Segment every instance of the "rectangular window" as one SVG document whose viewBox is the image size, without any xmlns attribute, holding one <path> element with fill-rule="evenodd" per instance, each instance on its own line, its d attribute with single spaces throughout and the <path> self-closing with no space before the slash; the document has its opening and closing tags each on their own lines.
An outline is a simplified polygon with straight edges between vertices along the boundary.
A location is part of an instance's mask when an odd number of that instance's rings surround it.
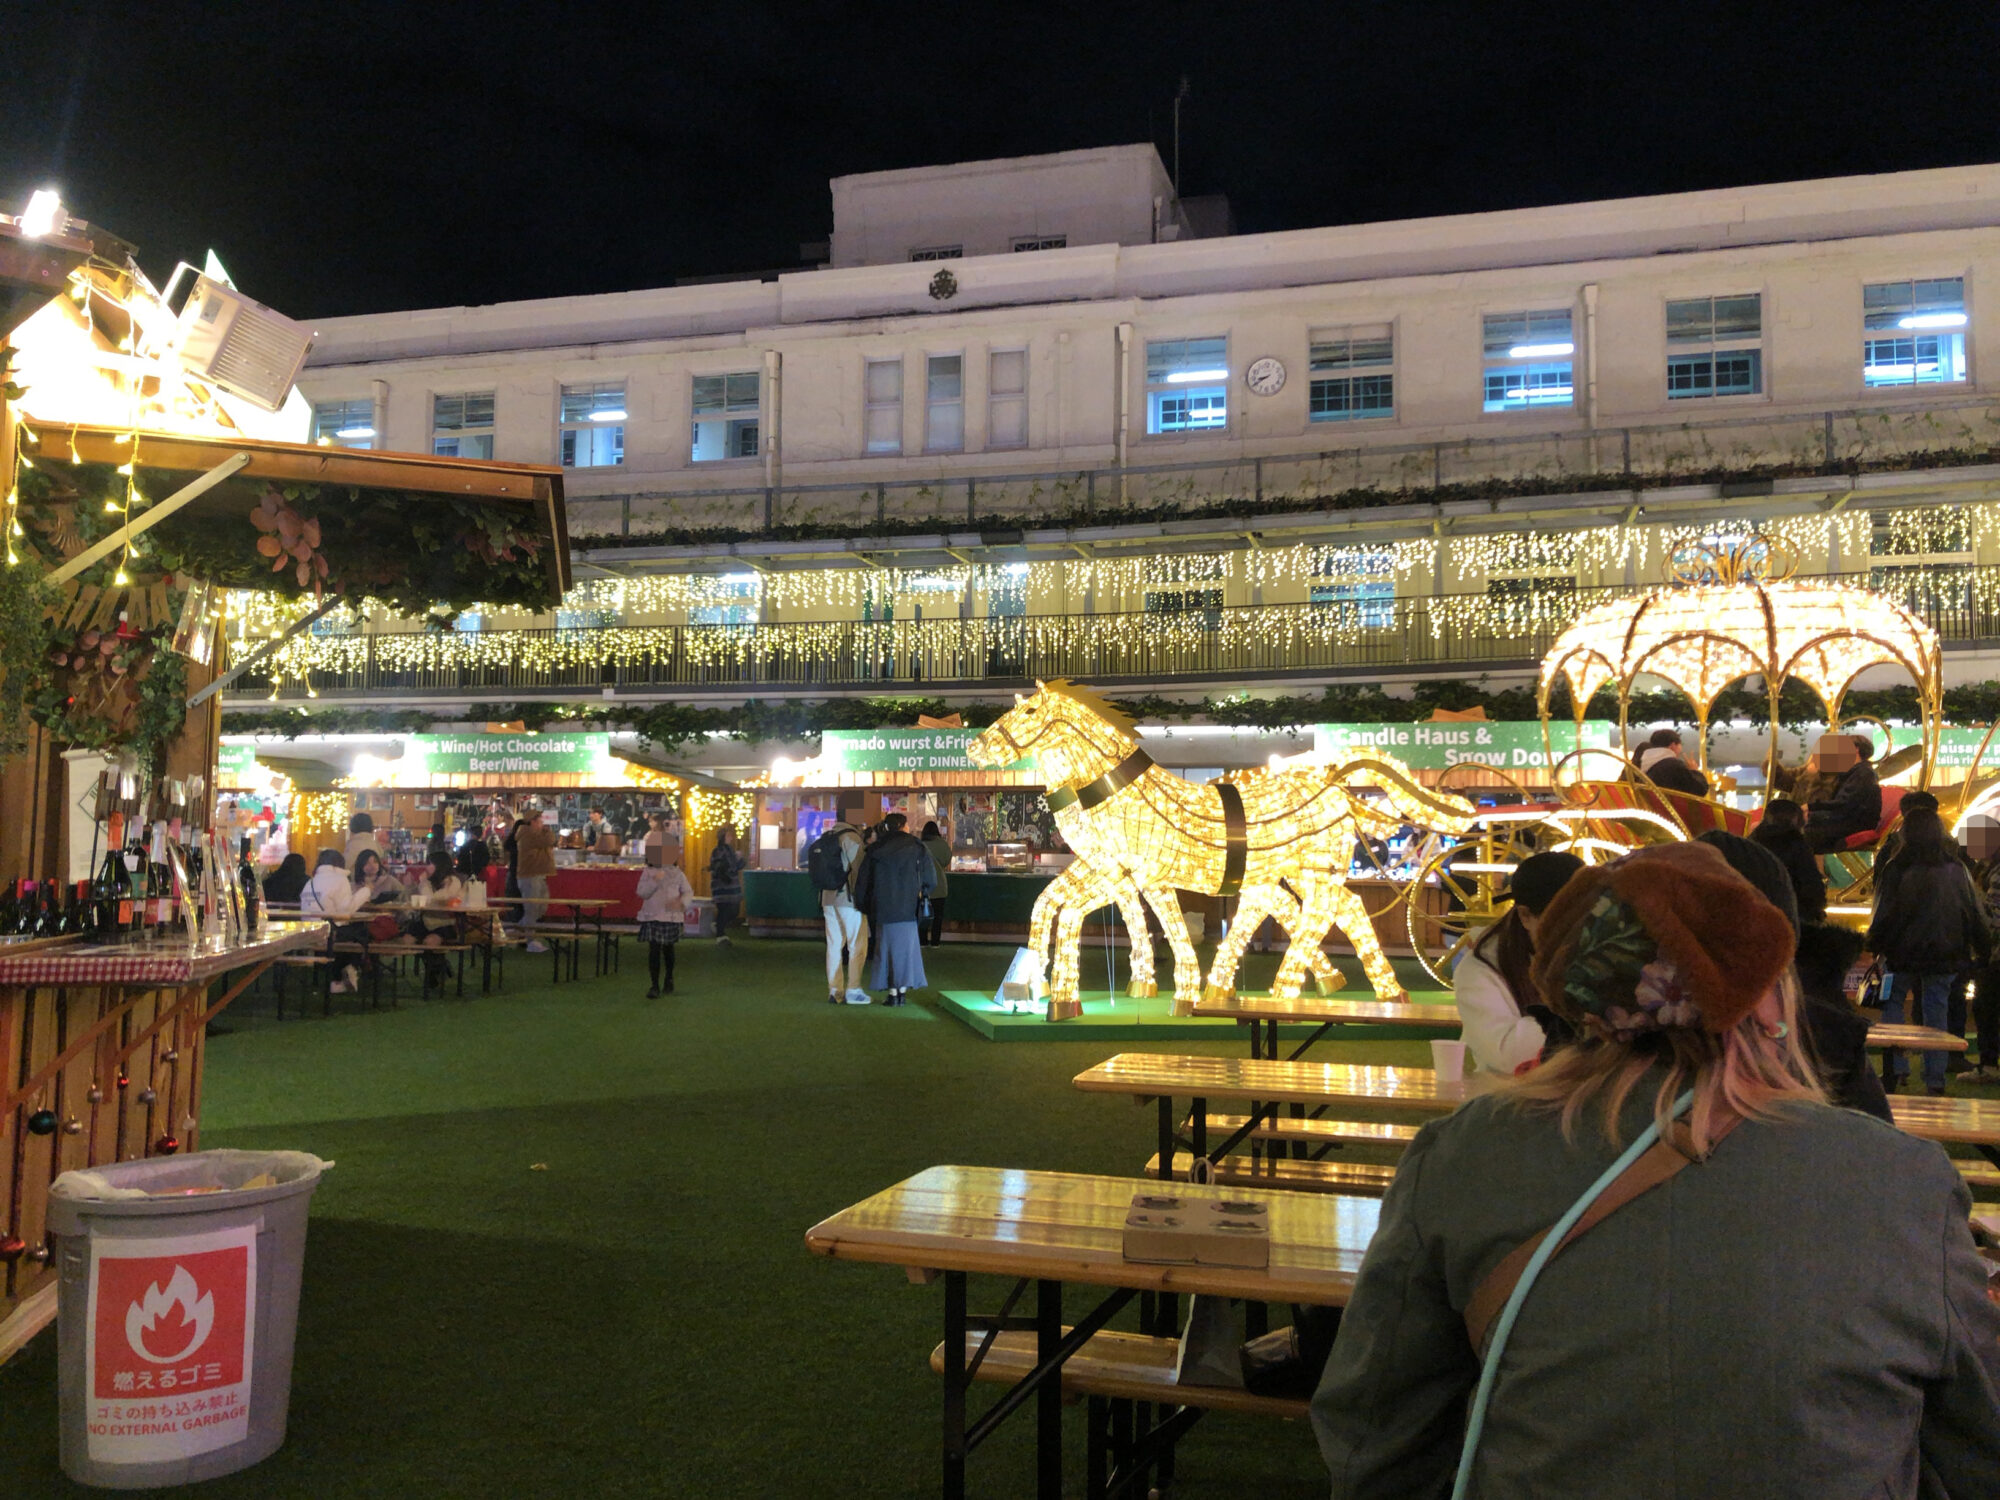
<svg viewBox="0 0 2000 1500">
<path fill-rule="evenodd" d="M 1752 294 L 1673 300 L 1666 302 L 1667 394 L 1670 400 L 1761 394 L 1761 294 Z"/>
<path fill-rule="evenodd" d="M 559 609 L 556 613 L 555 625 L 558 630 L 600 629 L 614 627 L 620 623 L 619 610 L 603 608 Z"/>
<path fill-rule="evenodd" d="M 927 358 L 925 451 L 960 451 L 963 447 L 963 358 L 958 355 L 932 355 Z"/>
<path fill-rule="evenodd" d="M 1490 577 L 1487 590 L 1489 598 L 1500 600 L 1523 600 L 1574 595 L 1578 588 L 1576 577 L 1572 574 L 1565 572 Z"/>
<path fill-rule="evenodd" d="M 987 595 L 987 614 L 989 618 L 1018 618 L 1027 615 L 1028 564 L 1012 563 L 1005 566 L 1003 577 L 990 583 Z"/>
<path fill-rule="evenodd" d="M 1308 584 L 1308 600 L 1315 613 L 1331 615 L 1344 626 L 1368 629 L 1387 629 L 1395 624 L 1395 551 L 1390 548 L 1337 548 L 1323 553 L 1314 571 L 1316 580 Z"/>
<path fill-rule="evenodd" d="M 1026 384 L 1027 379 L 1026 350 L 993 350 L 989 355 L 987 448 L 994 449 L 1026 447 L 1028 442 Z"/>
<path fill-rule="evenodd" d="M 621 465 L 623 461 L 627 390 L 622 382 L 562 386 L 560 404 L 560 460 L 562 467 L 575 468 Z"/>
<path fill-rule="evenodd" d="M 1947 278 L 1864 285 L 1864 384 L 1870 387 L 1959 382 L 1967 379 L 1964 329 L 1967 325 L 1963 278 Z"/>
<path fill-rule="evenodd" d="M 754 458 L 759 454 L 759 372 L 754 371 L 693 377 L 692 388 L 692 461 L 699 462 Z"/>
<path fill-rule="evenodd" d="M 1570 308 L 1485 315 L 1483 322 L 1484 382 L 1483 411 L 1502 412 L 1573 405 L 1573 317 Z"/>
<path fill-rule="evenodd" d="M 1054 235 L 1052 236 L 1027 236 L 1014 238 L 1011 243 L 1012 252 L 1022 252 L 1062 248 L 1066 248 L 1066 235 Z"/>
<path fill-rule="evenodd" d="M 963 258 L 963 245 L 948 245 L 917 248 L 909 251 L 909 261 L 914 262 L 931 261 Z"/>
<path fill-rule="evenodd" d="M 1393 326 L 1386 323 L 1313 331 L 1310 343 L 1309 419 L 1313 422 L 1394 417 L 1393 365 L 1394 361 Z"/>
<path fill-rule="evenodd" d="M 480 633 L 483 629 L 483 616 L 478 612 L 469 610 L 460 613 L 453 619 L 453 627 L 457 632 L 475 634 Z"/>
<path fill-rule="evenodd" d="M 896 360 L 868 360 L 864 375 L 865 427 L 865 452 L 870 453 L 900 453 L 902 449 L 902 361 Z"/>
<path fill-rule="evenodd" d="M 364 397 L 358 400 L 315 403 L 313 410 L 312 440 L 315 444 L 355 449 L 372 449 L 376 444 L 373 401 Z"/>
<path fill-rule="evenodd" d="M 1224 604 L 1224 589 L 1216 588 L 1149 589 L 1144 596 L 1144 609 L 1147 614 L 1180 617 L 1194 617 L 1203 629 L 1213 631 L 1221 628 L 1221 614 Z"/>
<path fill-rule="evenodd" d="M 706 594 L 713 602 L 690 607 L 688 617 L 690 625 L 716 627 L 748 627 L 758 623 L 760 591 L 755 575 L 733 575 L 720 577 Z"/>
<path fill-rule="evenodd" d="M 1147 433 L 1160 434 L 1227 430 L 1227 392 L 1229 376 L 1226 337 L 1147 341 Z"/>
<path fill-rule="evenodd" d="M 432 448 L 435 455 L 482 459 L 493 458 L 494 431 L 494 393 L 488 392 L 450 396 L 434 395 Z"/>
</svg>

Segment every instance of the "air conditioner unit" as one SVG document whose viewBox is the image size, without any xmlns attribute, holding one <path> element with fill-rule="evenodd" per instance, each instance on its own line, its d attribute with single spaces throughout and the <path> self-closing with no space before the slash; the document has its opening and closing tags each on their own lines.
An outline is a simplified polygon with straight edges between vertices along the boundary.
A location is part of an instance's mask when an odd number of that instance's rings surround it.
<svg viewBox="0 0 2000 1500">
<path fill-rule="evenodd" d="M 280 410 L 313 344 L 307 328 L 207 276 L 198 276 L 180 315 L 176 336 L 177 355 L 189 373 L 272 412 Z"/>
</svg>

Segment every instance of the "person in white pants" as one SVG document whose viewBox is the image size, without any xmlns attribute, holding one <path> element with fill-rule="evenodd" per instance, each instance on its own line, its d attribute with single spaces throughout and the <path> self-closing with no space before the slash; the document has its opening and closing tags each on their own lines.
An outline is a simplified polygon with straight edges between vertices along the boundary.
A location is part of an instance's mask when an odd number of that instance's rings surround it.
<svg viewBox="0 0 2000 1500">
<path fill-rule="evenodd" d="M 860 831 L 843 821 L 828 827 L 827 835 L 837 836 L 846 882 L 839 889 L 819 891 L 826 939 L 826 970 L 829 1003 L 867 1005 L 871 999 L 863 985 L 863 966 L 867 956 L 869 934 L 865 915 L 855 907 L 851 894 L 855 870 L 865 848 Z M 844 971 L 842 961 L 843 949 L 847 959 Z"/>
</svg>

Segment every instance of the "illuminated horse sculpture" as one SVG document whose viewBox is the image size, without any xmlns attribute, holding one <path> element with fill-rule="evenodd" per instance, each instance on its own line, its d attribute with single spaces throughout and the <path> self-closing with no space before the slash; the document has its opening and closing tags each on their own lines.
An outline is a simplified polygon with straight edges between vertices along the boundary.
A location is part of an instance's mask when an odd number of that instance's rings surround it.
<svg viewBox="0 0 2000 1500">
<path fill-rule="evenodd" d="M 1212 997 L 1231 994 L 1243 946 L 1264 915 L 1276 916 L 1291 934 L 1272 993 L 1296 997 L 1308 972 L 1321 973 L 1320 941 L 1337 927 L 1352 945 L 1378 998 L 1404 998 L 1362 902 L 1345 884 L 1351 850 L 1365 823 L 1394 828 L 1407 819 L 1453 835 L 1470 826 L 1474 809 L 1459 796 L 1423 789 L 1390 757 L 1364 752 L 1332 766 L 1266 773 L 1238 782 L 1197 785 L 1154 765 L 1130 732 L 1130 720 L 1087 689 L 1060 682 L 1042 685 L 967 747 L 974 763 L 996 766 L 1031 757 L 1042 771 L 1059 828 L 1085 868 L 1067 887 L 1053 883 L 1036 905 L 1034 932 L 1045 935 L 1053 918 L 1052 998 L 1076 999 L 1080 923 L 1092 904 L 1117 899 L 1135 941 L 1134 980 L 1141 974 L 1135 892 L 1159 917 L 1175 954 L 1175 1002 L 1192 1003 L 1205 989 L 1173 890 L 1242 897 L 1235 929 L 1220 951 L 1205 988 Z M 1381 801 L 1357 795 L 1363 785 L 1381 792 Z"/>
</svg>

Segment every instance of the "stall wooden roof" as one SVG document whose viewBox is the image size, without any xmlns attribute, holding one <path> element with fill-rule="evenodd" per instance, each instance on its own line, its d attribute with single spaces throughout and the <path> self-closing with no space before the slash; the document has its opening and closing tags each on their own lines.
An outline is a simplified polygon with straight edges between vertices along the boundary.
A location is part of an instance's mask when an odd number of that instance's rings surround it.
<svg viewBox="0 0 2000 1500">
<path fill-rule="evenodd" d="M 542 554 L 552 605 L 572 585 L 561 468 L 428 455 L 286 443 L 217 434 L 188 435 L 141 432 L 136 441 L 138 467 L 142 470 L 198 476 L 238 454 L 250 455 L 247 467 L 189 505 L 189 510 L 240 513 L 265 483 L 334 484 L 470 500 L 519 509 L 545 539 Z M 73 454 L 84 463 L 123 464 L 134 457 L 134 442 L 124 429 L 36 424 L 32 455 L 68 462 Z"/>
</svg>

